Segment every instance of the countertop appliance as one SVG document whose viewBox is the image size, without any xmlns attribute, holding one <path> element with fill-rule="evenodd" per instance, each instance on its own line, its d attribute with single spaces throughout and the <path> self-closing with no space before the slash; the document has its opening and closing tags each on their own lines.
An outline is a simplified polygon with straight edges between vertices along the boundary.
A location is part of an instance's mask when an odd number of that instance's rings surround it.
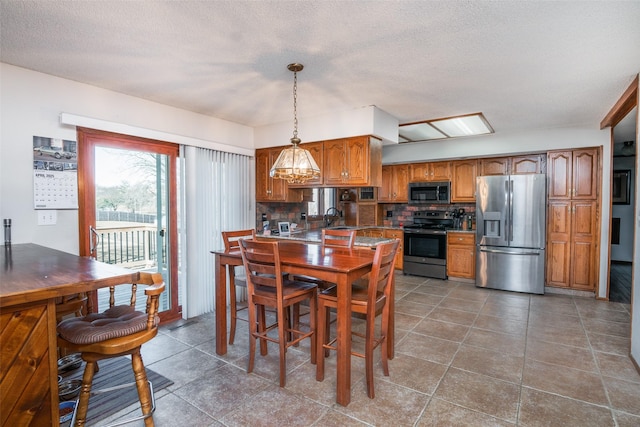
<svg viewBox="0 0 640 427">
<path fill-rule="evenodd" d="M 476 198 L 476 242 L 477 246 L 476 263 L 476 286 L 480 287 L 539 294 L 544 294 L 546 221 L 546 180 L 544 174 L 529 174 L 525 175 L 502 175 L 477 177 Z"/>
<path fill-rule="evenodd" d="M 409 204 L 450 204 L 450 181 L 444 181 L 442 182 L 410 182 L 408 188 L 408 200 Z"/>
<path fill-rule="evenodd" d="M 449 212 L 441 211 L 418 211 L 413 213 L 413 224 L 403 226 L 404 234 L 404 247 L 403 268 L 404 274 L 409 274 L 442 279 L 446 279 L 446 230 L 452 228 L 454 218 Z"/>
</svg>

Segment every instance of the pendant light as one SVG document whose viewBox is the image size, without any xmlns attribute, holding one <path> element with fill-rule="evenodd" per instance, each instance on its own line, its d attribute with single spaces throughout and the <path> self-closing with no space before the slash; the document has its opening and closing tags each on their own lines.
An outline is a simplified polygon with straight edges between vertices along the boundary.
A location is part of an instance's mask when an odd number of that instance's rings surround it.
<svg viewBox="0 0 640 427">
<path fill-rule="evenodd" d="M 622 155 L 625 156 L 633 156 L 637 153 L 636 152 L 633 139 L 628 141 L 623 141 L 623 146 L 621 150 Z"/>
<path fill-rule="evenodd" d="M 293 99 L 294 113 L 294 125 L 293 136 L 291 140 L 292 147 L 283 150 L 270 170 L 270 177 L 284 179 L 293 184 L 300 184 L 312 179 L 320 177 L 320 170 L 311 153 L 307 150 L 299 147 L 301 141 L 298 137 L 297 104 L 297 73 L 303 69 L 303 64 L 293 63 L 286 67 L 294 73 Z"/>
</svg>

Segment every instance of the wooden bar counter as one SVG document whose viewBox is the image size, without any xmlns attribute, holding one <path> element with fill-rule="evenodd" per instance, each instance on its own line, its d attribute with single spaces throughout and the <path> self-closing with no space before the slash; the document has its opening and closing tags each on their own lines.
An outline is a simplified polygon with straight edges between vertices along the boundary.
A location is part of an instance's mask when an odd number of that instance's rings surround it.
<svg viewBox="0 0 640 427">
<path fill-rule="evenodd" d="M 55 298 L 76 293 L 89 291 L 119 283 L 137 280 L 137 272 L 33 244 L 17 244 L 0 247 L 0 426 L 59 426 L 57 384 L 57 356 Z"/>
</svg>

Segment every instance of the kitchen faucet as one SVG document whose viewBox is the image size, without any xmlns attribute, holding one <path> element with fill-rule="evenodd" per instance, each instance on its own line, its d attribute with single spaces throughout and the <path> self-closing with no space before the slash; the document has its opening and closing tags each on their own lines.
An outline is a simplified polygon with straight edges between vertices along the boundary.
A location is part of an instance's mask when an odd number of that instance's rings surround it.
<svg viewBox="0 0 640 427">
<path fill-rule="evenodd" d="M 336 218 L 341 216 L 342 212 L 335 207 L 331 207 L 329 208 L 328 208 L 324 215 L 325 227 L 329 227 L 336 219 Z M 329 216 L 330 212 L 334 212 L 334 215 Z"/>
</svg>

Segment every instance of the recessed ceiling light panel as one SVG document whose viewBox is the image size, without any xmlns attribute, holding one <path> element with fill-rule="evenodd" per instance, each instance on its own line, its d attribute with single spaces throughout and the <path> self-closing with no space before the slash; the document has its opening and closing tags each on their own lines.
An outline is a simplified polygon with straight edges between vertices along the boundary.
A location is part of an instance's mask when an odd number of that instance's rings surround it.
<svg viewBox="0 0 640 427">
<path fill-rule="evenodd" d="M 489 134 L 494 132 L 481 112 L 472 114 L 429 120 L 423 122 L 400 125 L 399 130 L 399 137 L 408 140 L 407 142 L 428 141 L 429 140 L 467 136 Z"/>
</svg>

